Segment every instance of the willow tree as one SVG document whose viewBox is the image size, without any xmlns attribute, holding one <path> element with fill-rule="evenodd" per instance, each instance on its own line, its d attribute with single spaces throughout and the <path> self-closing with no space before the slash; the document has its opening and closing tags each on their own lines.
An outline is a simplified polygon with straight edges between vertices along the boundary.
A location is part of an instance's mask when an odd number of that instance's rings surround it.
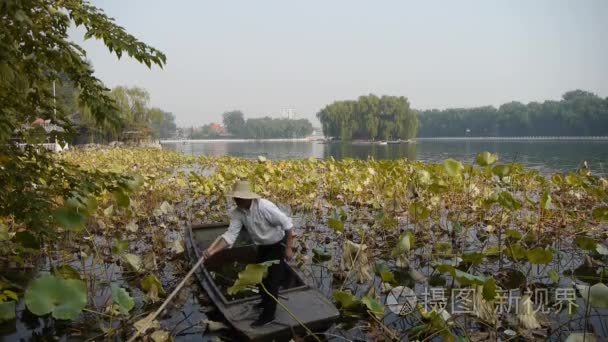
<svg viewBox="0 0 608 342">
<path fill-rule="evenodd" d="M 330 137 L 340 138 L 341 140 L 360 139 L 374 140 L 378 138 L 385 139 L 410 139 L 415 137 L 418 129 L 418 121 L 417 114 L 410 107 L 408 100 L 404 97 L 386 96 L 378 97 L 372 94 L 367 96 L 361 96 L 355 101 L 337 101 L 327 106 L 316 114 L 321 122 L 324 134 Z"/>
<path fill-rule="evenodd" d="M 21 139 L 27 139 L 27 131 L 21 125 L 30 123 L 37 118 L 50 119 L 64 127 L 69 132 L 72 128 L 72 121 L 63 107 L 55 104 L 52 89 L 68 79 L 78 91 L 78 102 L 89 109 L 92 117 L 98 125 L 120 126 L 117 107 L 103 83 L 94 76 L 93 69 L 86 59 L 86 52 L 78 45 L 69 39 L 68 30 L 72 26 L 84 28 L 86 39 L 93 38 L 101 40 L 109 50 L 119 58 L 127 55 L 148 66 L 156 65 L 162 67 L 166 61 L 165 54 L 141 42 L 118 25 L 101 10 L 82 0 L 1 0 L 0 5 L 0 189 L 0 228 L 16 232 L 14 238 L 31 247 L 37 245 L 32 241 L 46 241 L 37 239 L 55 232 L 52 228 L 62 224 L 68 230 L 71 224 L 82 222 L 82 210 L 78 211 L 78 200 L 104 190 L 123 192 L 127 190 L 126 179 L 119 175 L 96 172 L 84 172 L 77 167 L 48 156 L 42 151 L 30 147 L 22 151 L 7 142 L 18 133 Z"/>
</svg>

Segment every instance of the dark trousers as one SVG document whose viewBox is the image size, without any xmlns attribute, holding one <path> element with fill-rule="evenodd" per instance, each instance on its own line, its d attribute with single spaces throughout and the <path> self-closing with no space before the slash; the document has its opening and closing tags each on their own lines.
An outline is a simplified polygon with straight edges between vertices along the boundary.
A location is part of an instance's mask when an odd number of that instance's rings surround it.
<svg viewBox="0 0 608 342">
<path fill-rule="evenodd" d="M 286 238 L 272 245 L 259 245 L 257 253 L 257 263 L 261 263 L 267 261 L 278 260 L 279 264 L 273 264 L 269 267 L 267 275 L 262 282 L 267 291 L 275 298 L 278 300 L 278 294 L 280 286 L 283 284 L 287 277 L 287 266 L 285 260 Z M 277 305 L 276 301 L 263 290 L 260 285 L 259 287 L 262 299 L 262 307 L 263 309 L 261 317 L 274 317 Z"/>
</svg>

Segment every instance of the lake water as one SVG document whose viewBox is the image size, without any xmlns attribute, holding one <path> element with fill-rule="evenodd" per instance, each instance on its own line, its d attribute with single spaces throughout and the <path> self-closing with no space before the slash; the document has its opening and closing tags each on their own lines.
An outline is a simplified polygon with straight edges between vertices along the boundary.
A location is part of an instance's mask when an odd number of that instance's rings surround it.
<svg viewBox="0 0 608 342">
<path fill-rule="evenodd" d="M 608 174 L 608 140 L 473 140 L 455 139 L 453 140 L 419 140 L 415 143 L 382 145 L 354 143 L 324 143 L 316 141 L 191 141 L 183 143 L 163 143 L 163 148 L 176 150 L 186 154 L 196 155 L 224 156 L 223 155 L 252 158 L 262 155 L 270 159 L 327 158 L 332 157 L 336 159 L 350 158 L 365 159 L 372 157 L 376 159 L 394 159 L 405 158 L 427 162 L 438 163 L 446 159 L 451 158 L 470 163 L 474 163 L 477 153 L 485 151 L 498 153 L 499 159 L 504 162 L 514 161 L 539 170 L 544 173 L 576 170 L 585 160 L 595 174 Z"/>
</svg>

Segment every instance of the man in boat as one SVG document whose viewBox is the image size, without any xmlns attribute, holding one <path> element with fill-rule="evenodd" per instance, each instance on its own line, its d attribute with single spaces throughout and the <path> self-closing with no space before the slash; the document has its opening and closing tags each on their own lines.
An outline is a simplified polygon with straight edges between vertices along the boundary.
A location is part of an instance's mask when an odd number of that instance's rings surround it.
<svg viewBox="0 0 608 342">
<path fill-rule="evenodd" d="M 292 232 L 293 224 L 290 218 L 286 215 L 272 202 L 262 198 L 251 190 L 249 182 L 245 181 L 237 181 L 232 190 L 227 196 L 233 198 L 237 207 L 229 212 L 230 223 L 226 232 L 222 235 L 203 252 L 203 256 L 207 259 L 216 253 L 234 244 L 243 226 L 247 229 L 252 240 L 257 246 L 257 263 L 274 260 L 279 260 L 278 264 L 271 265 L 263 282 L 264 287 L 268 290 L 268 294 L 259 286 L 262 299 L 255 307 L 263 309 L 260 316 L 252 323 L 252 327 L 259 327 L 270 323 L 274 320 L 277 304 L 273 297 L 278 299 L 279 288 L 286 278 L 287 274 L 287 266 L 284 260 L 290 260 L 293 255 L 293 237 Z"/>
</svg>

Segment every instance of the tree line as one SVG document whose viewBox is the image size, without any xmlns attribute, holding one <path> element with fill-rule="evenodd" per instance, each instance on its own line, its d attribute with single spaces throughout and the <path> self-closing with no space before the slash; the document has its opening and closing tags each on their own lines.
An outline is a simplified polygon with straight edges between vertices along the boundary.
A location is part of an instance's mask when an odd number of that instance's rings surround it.
<svg viewBox="0 0 608 342">
<path fill-rule="evenodd" d="M 313 127 L 309 120 L 303 119 L 273 118 L 269 117 L 245 119 L 244 114 L 238 110 L 223 113 L 222 117 L 223 127 L 227 134 L 221 134 L 215 127 L 216 124 L 209 124 L 195 129 L 191 129 L 190 136 L 191 139 L 211 139 L 223 137 L 256 139 L 291 138 L 302 138 L 310 135 L 313 131 Z"/>
<path fill-rule="evenodd" d="M 504 104 L 497 108 L 489 106 L 470 108 L 454 108 L 443 110 L 427 110 L 419 111 L 420 127 L 419 136 L 424 137 L 496 136 L 608 136 L 608 98 L 604 99 L 591 92 L 575 90 L 564 93 L 560 101 L 529 102 L 527 105 L 519 102 L 512 102 Z"/>
<path fill-rule="evenodd" d="M 117 121 L 105 120 L 98 122 L 92 112 L 91 107 L 78 101 L 81 90 L 75 87 L 71 81 L 63 76 L 57 84 L 57 106 L 66 113 L 75 131 L 73 143 L 102 143 L 120 140 L 143 139 L 157 139 L 173 137 L 177 129 L 174 114 L 149 105 L 150 95 L 146 89 L 139 87 L 116 86 L 105 94 L 115 103 L 111 113 Z"/>
<path fill-rule="evenodd" d="M 357 139 L 374 140 L 380 139 L 385 140 L 410 139 L 416 137 L 419 125 L 417 113 L 411 109 L 407 97 L 385 96 L 380 97 L 372 94 L 365 96 L 360 96 L 357 100 L 337 101 L 325 107 L 317 113 L 317 118 L 321 121 L 324 136 L 345 140 Z"/>
</svg>

